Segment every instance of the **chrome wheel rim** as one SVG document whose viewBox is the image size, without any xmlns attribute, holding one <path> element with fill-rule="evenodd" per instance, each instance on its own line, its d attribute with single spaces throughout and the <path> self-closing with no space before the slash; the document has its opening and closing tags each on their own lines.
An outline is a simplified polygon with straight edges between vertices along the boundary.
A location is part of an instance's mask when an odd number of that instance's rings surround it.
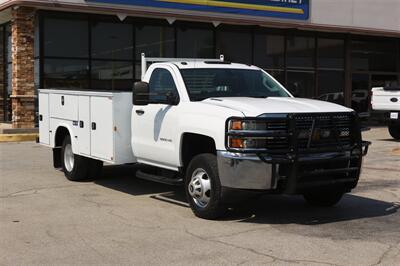
<svg viewBox="0 0 400 266">
<path fill-rule="evenodd" d="M 211 194 L 211 183 L 210 178 L 206 171 L 203 169 L 199 168 L 194 171 L 188 186 L 188 191 L 194 202 L 198 207 L 203 208 L 207 207 L 208 204 L 210 200 Z"/>
<path fill-rule="evenodd" d="M 72 151 L 72 146 L 71 144 L 67 144 L 64 149 L 64 164 L 67 171 L 70 172 L 73 170 L 74 164 L 74 155 Z"/>
</svg>

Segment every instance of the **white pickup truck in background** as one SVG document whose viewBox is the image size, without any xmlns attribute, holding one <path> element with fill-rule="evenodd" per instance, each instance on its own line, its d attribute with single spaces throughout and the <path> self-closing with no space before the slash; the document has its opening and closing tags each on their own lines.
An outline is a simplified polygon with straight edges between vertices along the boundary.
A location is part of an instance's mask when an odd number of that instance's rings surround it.
<svg viewBox="0 0 400 266">
<path fill-rule="evenodd" d="M 362 158 L 367 152 L 369 143 L 362 141 L 358 118 L 353 110 L 339 105 L 315 100 L 295 98 L 270 75 L 258 67 L 232 63 L 219 59 L 168 59 L 146 58 L 142 55 L 142 82 L 136 82 L 132 92 L 71 91 L 52 89 L 44 89 L 39 91 L 39 115 L 40 143 L 53 148 L 54 167 L 62 169 L 69 180 L 77 180 L 97 177 L 104 162 L 112 164 L 138 164 L 137 177 L 170 184 L 183 184 L 191 208 L 198 217 L 213 219 L 222 215 L 229 205 L 243 194 L 258 193 L 302 194 L 309 203 L 321 206 L 335 205 L 345 193 L 357 186 L 361 169 Z M 148 62 L 155 62 L 148 67 Z"/>
<path fill-rule="evenodd" d="M 400 140 L 400 85 L 396 85 L 392 86 L 372 88 L 372 98 L 371 102 L 373 110 L 378 111 L 383 111 L 388 112 L 389 119 L 389 123 L 388 127 L 390 135 L 395 139 Z"/>
</svg>

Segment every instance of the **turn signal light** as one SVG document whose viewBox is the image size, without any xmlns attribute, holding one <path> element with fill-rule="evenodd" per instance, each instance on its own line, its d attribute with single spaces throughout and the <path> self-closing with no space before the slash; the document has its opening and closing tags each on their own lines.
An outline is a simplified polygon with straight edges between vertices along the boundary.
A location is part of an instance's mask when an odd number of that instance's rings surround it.
<svg viewBox="0 0 400 266">
<path fill-rule="evenodd" d="M 242 130 L 242 121 L 239 121 L 235 120 L 237 121 L 232 121 L 231 124 L 231 130 Z"/>
<path fill-rule="evenodd" d="M 230 141 L 229 146 L 232 148 L 244 148 L 244 141 L 243 139 L 235 138 L 231 138 L 229 139 Z"/>
</svg>

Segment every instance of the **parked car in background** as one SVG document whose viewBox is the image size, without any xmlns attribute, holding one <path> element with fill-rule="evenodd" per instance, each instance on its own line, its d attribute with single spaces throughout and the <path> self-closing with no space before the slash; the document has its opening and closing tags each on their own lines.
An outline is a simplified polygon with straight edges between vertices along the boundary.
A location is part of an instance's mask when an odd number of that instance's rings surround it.
<svg viewBox="0 0 400 266">
<path fill-rule="evenodd" d="M 342 105 L 344 105 L 344 93 L 342 92 L 337 92 L 333 93 L 329 93 L 320 95 L 317 99 L 319 100 L 326 101 Z"/>
</svg>

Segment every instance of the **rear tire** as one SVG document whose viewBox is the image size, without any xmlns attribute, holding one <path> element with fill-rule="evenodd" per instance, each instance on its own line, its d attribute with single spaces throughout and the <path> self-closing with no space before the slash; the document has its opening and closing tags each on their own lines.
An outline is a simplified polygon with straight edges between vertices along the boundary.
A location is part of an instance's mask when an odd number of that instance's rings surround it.
<svg viewBox="0 0 400 266">
<path fill-rule="evenodd" d="M 98 160 L 94 159 L 86 158 L 88 161 L 89 167 L 88 171 L 87 178 L 92 179 L 96 179 L 100 177 L 101 175 L 102 170 L 103 166 L 103 161 Z"/>
<path fill-rule="evenodd" d="M 345 193 L 341 190 L 323 190 L 319 191 L 315 191 L 306 193 L 303 195 L 308 204 L 312 205 L 313 206 L 326 207 L 330 207 L 335 205 L 340 201 L 344 194 Z"/>
<path fill-rule="evenodd" d="M 400 140 L 400 125 L 389 125 L 388 130 L 389 128 L 389 132 L 392 137 L 397 140 Z"/>
<path fill-rule="evenodd" d="M 64 173 L 68 180 L 73 181 L 77 181 L 82 180 L 87 178 L 89 168 L 89 164 L 87 158 L 74 154 L 72 151 L 71 137 L 68 134 L 64 139 L 62 146 L 61 153 L 61 159 L 62 169 Z"/>
<path fill-rule="evenodd" d="M 201 154 L 194 157 L 190 162 L 186 172 L 185 183 L 185 188 L 187 199 L 192 210 L 196 216 L 205 219 L 215 219 L 222 216 L 225 213 L 226 209 L 222 202 L 221 186 L 218 174 L 217 159 L 215 154 Z"/>
</svg>

